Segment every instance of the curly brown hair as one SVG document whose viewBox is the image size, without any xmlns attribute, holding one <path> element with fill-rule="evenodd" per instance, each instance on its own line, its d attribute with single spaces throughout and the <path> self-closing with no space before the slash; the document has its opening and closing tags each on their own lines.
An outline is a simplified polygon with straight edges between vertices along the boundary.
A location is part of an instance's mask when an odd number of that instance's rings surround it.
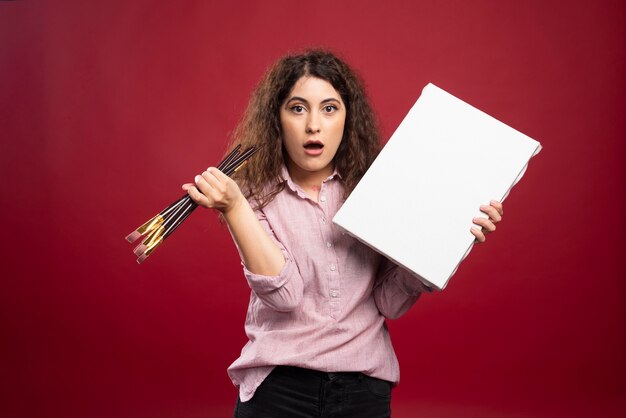
<svg viewBox="0 0 626 418">
<path fill-rule="evenodd" d="M 329 82 L 340 95 L 346 107 L 346 118 L 342 140 L 333 161 L 335 168 L 343 180 L 346 191 L 345 196 L 349 195 L 376 157 L 380 149 L 378 125 L 374 114 L 369 104 L 364 87 L 356 73 L 343 61 L 334 54 L 326 50 L 314 49 L 298 54 L 288 54 L 271 66 L 253 93 L 241 121 L 235 129 L 230 150 L 239 143 L 244 148 L 254 145 L 261 146 L 256 155 L 233 176 L 244 189 L 247 197 L 256 201 L 259 209 L 268 204 L 285 186 L 281 173 L 282 167 L 286 160 L 286 152 L 282 142 L 281 127 L 279 112 L 281 107 L 296 83 L 301 77 L 308 76 L 319 78 Z"/>
</svg>

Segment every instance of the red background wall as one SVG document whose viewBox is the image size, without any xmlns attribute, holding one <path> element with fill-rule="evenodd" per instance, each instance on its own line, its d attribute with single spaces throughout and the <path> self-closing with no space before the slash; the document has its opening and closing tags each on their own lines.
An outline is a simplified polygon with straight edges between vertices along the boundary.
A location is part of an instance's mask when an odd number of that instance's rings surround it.
<svg viewBox="0 0 626 418">
<path fill-rule="evenodd" d="M 613 417 L 626 415 L 626 287 L 624 269 L 624 213 L 626 9 L 622 1 L 573 2 L 555 1 L 393 1 L 243 2 L 209 1 L 159 2 L 137 0 L 97 2 L 0 2 L 0 162 L 2 230 L 0 304 L 0 415 L 4 417 L 189 417 L 230 416 L 236 393 L 225 372 L 245 342 L 243 324 L 249 292 L 227 232 L 209 210 L 194 214 L 145 264 L 138 266 L 123 236 L 181 194 L 179 185 L 218 160 L 255 84 L 270 63 L 287 51 L 312 46 L 328 46 L 343 55 L 364 77 L 387 139 L 428 82 L 432 82 L 538 140 L 545 146 L 506 201 L 506 218 L 486 245 L 475 248 L 443 293 L 425 296 L 405 317 L 389 324 L 402 369 L 402 382 L 393 394 L 394 417 Z"/>
</svg>

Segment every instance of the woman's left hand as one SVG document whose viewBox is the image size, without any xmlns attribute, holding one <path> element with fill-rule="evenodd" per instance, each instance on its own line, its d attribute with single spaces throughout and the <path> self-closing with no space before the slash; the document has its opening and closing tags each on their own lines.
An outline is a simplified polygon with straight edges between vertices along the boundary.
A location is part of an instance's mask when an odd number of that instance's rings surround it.
<svg viewBox="0 0 626 418">
<path fill-rule="evenodd" d="M 496 230 L 496 224 L 502 220 L 503 212 L 503 204 L 497 201 L 492 200 L 489 205 L 484 205 L 480 206 L 480 210 L 488 216 L 488 219 L 477 217 L 473 219 L 473 223 L 483 228 L 471 227 L 471 232 L 476 238 L 476 242 L 483 243 L 486 239 L 486 235 Z"/>
</svg>

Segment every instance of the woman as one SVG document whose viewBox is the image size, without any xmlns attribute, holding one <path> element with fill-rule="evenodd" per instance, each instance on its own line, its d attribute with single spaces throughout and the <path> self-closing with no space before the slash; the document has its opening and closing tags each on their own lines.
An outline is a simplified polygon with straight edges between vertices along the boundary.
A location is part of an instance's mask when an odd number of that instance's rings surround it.
<svg viewBox="0 0 626 418">
<path fill-rule="evenodd" d="M 330 221 L 380 150 L 377 126 L 361 82 L 352 70 L 331 52 L 314 50 L 282 58 L 271 68 L 255 91 L 243 119 L 235 133 L 234 143 L 263 145 L 257 155 L 232 180 L 215 168 L 210 168 L 183 187 L 198 204 L 221 211 L 240 253 L 245 276 L 252 290 L 245 327 L 249 340 L 238 359 L 229 367 L 229 375 L 239 390 L 235 417 L 311 417 L 316 416 L 385 417 L 390 415 L 391 387 L 399 382 L 399 369 L 384 318 L 397 318 L 406 312 L 427 288 L 406 271 L 335 228 Z M 480 208 L 490 219 L 475 219 L 472 232 L 480 243 L 501 219 L 502 207 L 497 201 Z"/>
</svg>

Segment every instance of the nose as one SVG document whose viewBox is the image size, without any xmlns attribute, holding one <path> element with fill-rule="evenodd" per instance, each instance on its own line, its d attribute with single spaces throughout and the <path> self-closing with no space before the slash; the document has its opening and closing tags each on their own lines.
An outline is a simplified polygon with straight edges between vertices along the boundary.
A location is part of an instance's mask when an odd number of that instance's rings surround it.
<svg viewBox="0 0 626 418">
<path fill-rule="evenodd" d="M 307 120 L 306 129 L 306 133 L 319 133 L 320 131 L 320 126 L 319 115 L 316 114 L 316 112 L 310 112 L 308 117 Z"/>
</svg>

